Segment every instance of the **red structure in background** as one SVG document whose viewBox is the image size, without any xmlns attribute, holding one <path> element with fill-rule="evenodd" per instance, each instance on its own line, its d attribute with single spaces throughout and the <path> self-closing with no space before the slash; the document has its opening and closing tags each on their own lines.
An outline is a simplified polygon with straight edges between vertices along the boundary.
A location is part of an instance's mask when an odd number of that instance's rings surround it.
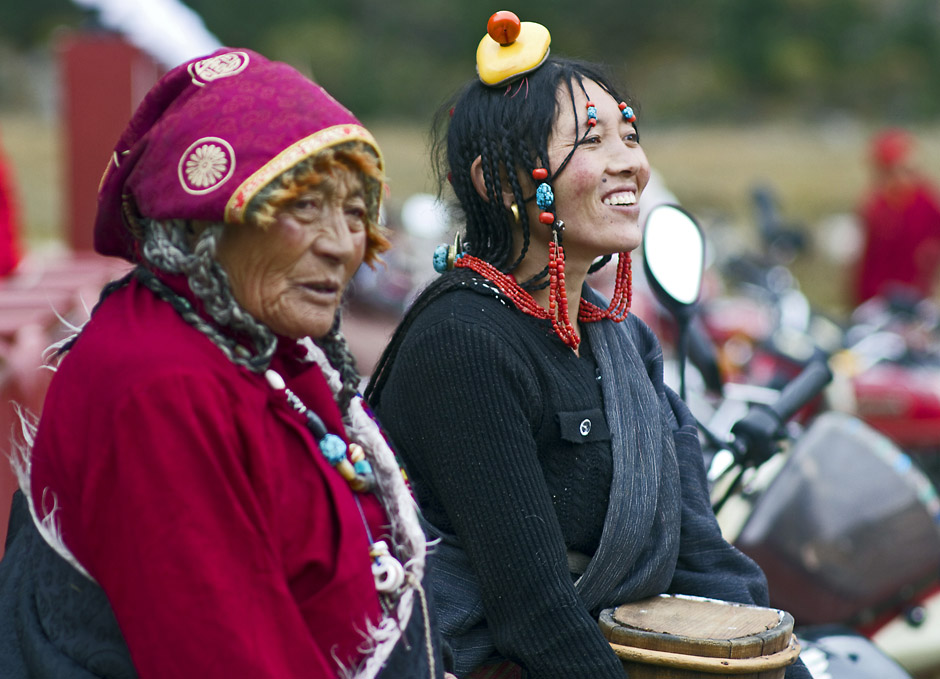
<svg viewBox="0 0 940 679">
<path fill-rule="evenodd" d="M 62 112 L 64 126 L 65 156 L 66 236 L 72 249 L 79 252 L 93 250 L 92 235 L 98 185 L 115 144 L 137 106 L 161 75 L 159 65 L 114 33 L 72 33 L 62 40 L 58 50 L 62 87 Z"/>
<path fill-rule="evenodd" d="M 78 32 L 63 37 L 58 49 L 60 72 L 64 150 L 64 226 L 62 232 L 70 251 L 67 255 L 38 258 L 27 256 L 13 276 L 0 281 L 0 450 L 5 458 L 12 451 L 9 434 L 20 427 L 14 403 L 38 416 L 52 372 L 42 368 L 44 348 L 70 333 L 63 321 L 81 326 L 104 284 L 129 270 L 128 263 L 93 253 L 93 228 L 98 184 L 114 145 L 142 98 L 162 73 L 154 61 L 116 35 L 103 32 L 88 33 Z M 18 485 L 8 465 L 0 461 L 0 557 L 4 547 L 11 496 Z"/>
</svg>

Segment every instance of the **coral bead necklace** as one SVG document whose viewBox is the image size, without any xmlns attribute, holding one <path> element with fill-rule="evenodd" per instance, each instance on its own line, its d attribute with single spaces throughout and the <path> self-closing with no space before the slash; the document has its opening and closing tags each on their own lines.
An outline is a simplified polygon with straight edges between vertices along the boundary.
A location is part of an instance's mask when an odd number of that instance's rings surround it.
<svg viewBox="0 0 940 679">
<path fill-rule="evenodd" d="M 566 345 L 575 350 L 581 342 L 568 317 L 568 305 L 564 271 L 564 248 L 554 240 L 549 245 L 549 264 L 550 290 L 548 311 L 539 304 L 532 295 L 518 284 L 514 276 L 502 272 L 488 262 L 469 254 L 456 255 L 453 266 L 457 268 L 469 268 L 492 283 L 522 312 L 536 318 L 550 320 L 555 332 Z M 605 318 L 620 323 L 627 317 L 632 299 L 632 277 L 630 252 L 620 253 L 614 293 L 606 310 L 582 298 L 578 315 L 579 322 L 596 322 Z"/>
</svg>

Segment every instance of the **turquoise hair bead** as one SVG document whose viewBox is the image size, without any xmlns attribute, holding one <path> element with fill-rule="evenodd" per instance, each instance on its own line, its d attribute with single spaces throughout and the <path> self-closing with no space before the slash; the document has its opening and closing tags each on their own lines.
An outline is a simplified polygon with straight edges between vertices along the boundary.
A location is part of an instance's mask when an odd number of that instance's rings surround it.
<svg viewBox="0 0 940 679">
<path fill-rule="evenodd" d="M 328 434 L 320 440 L 319 445 L 321 451 L 331 465 L 335 465 L 345 458 L 347 448 L 346 444 L 339 436 L 332 434 Z"/>
<path fill-rule="evenodd" d="M 433 257 L 433 268 L 437 273 L 442 274 L 447 271 L 447 262 L 449 245 L 441 244 L 434 250 Z"/>
<path fill-rule="evenodd" d="M 552 189 L 550 185 L 546 183 L 542 183 L 537 187 L 536 196 L 537 205 L 542 210 L 547 210 L 554 202 L 554 198 Z"/>
<path fill-rule="evenodd" d="M 357 473 L 361 475 L 366 475 L 372 473 L 372 468 L 370 462 L 364 459 L 359 461 L 354 464 L 354 468 Z"/>
</svg>

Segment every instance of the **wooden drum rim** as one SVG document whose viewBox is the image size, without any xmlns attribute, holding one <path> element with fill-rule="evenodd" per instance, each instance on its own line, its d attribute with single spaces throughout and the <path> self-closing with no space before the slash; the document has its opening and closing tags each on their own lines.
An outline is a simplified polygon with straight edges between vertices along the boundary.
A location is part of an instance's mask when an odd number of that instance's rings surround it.
<svg viewBox="0 0 940 679">
<path fill-rule="evenodd" d="M 694 656 L 664 651 L 658 651 L 625 646 L 609 642 L 616 655 L 623 661 L 670 667 L 678 669 L 695 670 L 717 674 L 746 674 L 786 667 L 796 661 L 801 651 L 801 647 L 795 636 L 791 635 L 790 642 L 786 648 L 774 654 L 747 658 L 725 658 Z"/>
</svg>

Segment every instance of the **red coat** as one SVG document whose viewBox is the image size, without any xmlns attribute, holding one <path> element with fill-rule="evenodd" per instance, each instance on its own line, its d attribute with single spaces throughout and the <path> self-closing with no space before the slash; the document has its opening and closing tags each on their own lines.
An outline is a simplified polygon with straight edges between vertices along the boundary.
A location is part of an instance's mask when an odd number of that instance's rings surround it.
<svg viewBox="0 0 940 679">
<path fill-rule="evenodd" d="M 929 186 L 918 182 L 904 197 L 894 195 L 887 197 L 881 193 L 876 193 L 862 206 L 861 215 L 865 238 L 864 250 L 858 265 L 855 286 L 855 302 L 860 303 L 873 296 L 890 292 L 892 287 L 905 287 L 925 296 L 930 295 L 934 287 L 937 268 L 940 263 L 940 203 Z"/>
<path fill-rule="evenodd" d="M 233 364 L 205 336 L 185 323 L 171 307 L 135 281 L 106 299 L 64 361 L 50 386 L 33 452 L 32 487 L 36 506 L 51 509 L 54 497 L 65 544 L 106 591 L 141 677 L 337 677 L 337 660 L 355 663 L 365 624 L 380 620 L 380 609 L 371 571 L 366 531 L 351 490 L 320 454 L 303 421 L 263 378 Z M 297 361 L 296 343 L 283 341 L 272 365 L 306 404 L 321 415 L 331 432 L 342 434 L 340 414 L 319 369 Z M 361 498 L 376 538 L 386 520 L 376 499 L 371 494 Z"/>
</svg>

